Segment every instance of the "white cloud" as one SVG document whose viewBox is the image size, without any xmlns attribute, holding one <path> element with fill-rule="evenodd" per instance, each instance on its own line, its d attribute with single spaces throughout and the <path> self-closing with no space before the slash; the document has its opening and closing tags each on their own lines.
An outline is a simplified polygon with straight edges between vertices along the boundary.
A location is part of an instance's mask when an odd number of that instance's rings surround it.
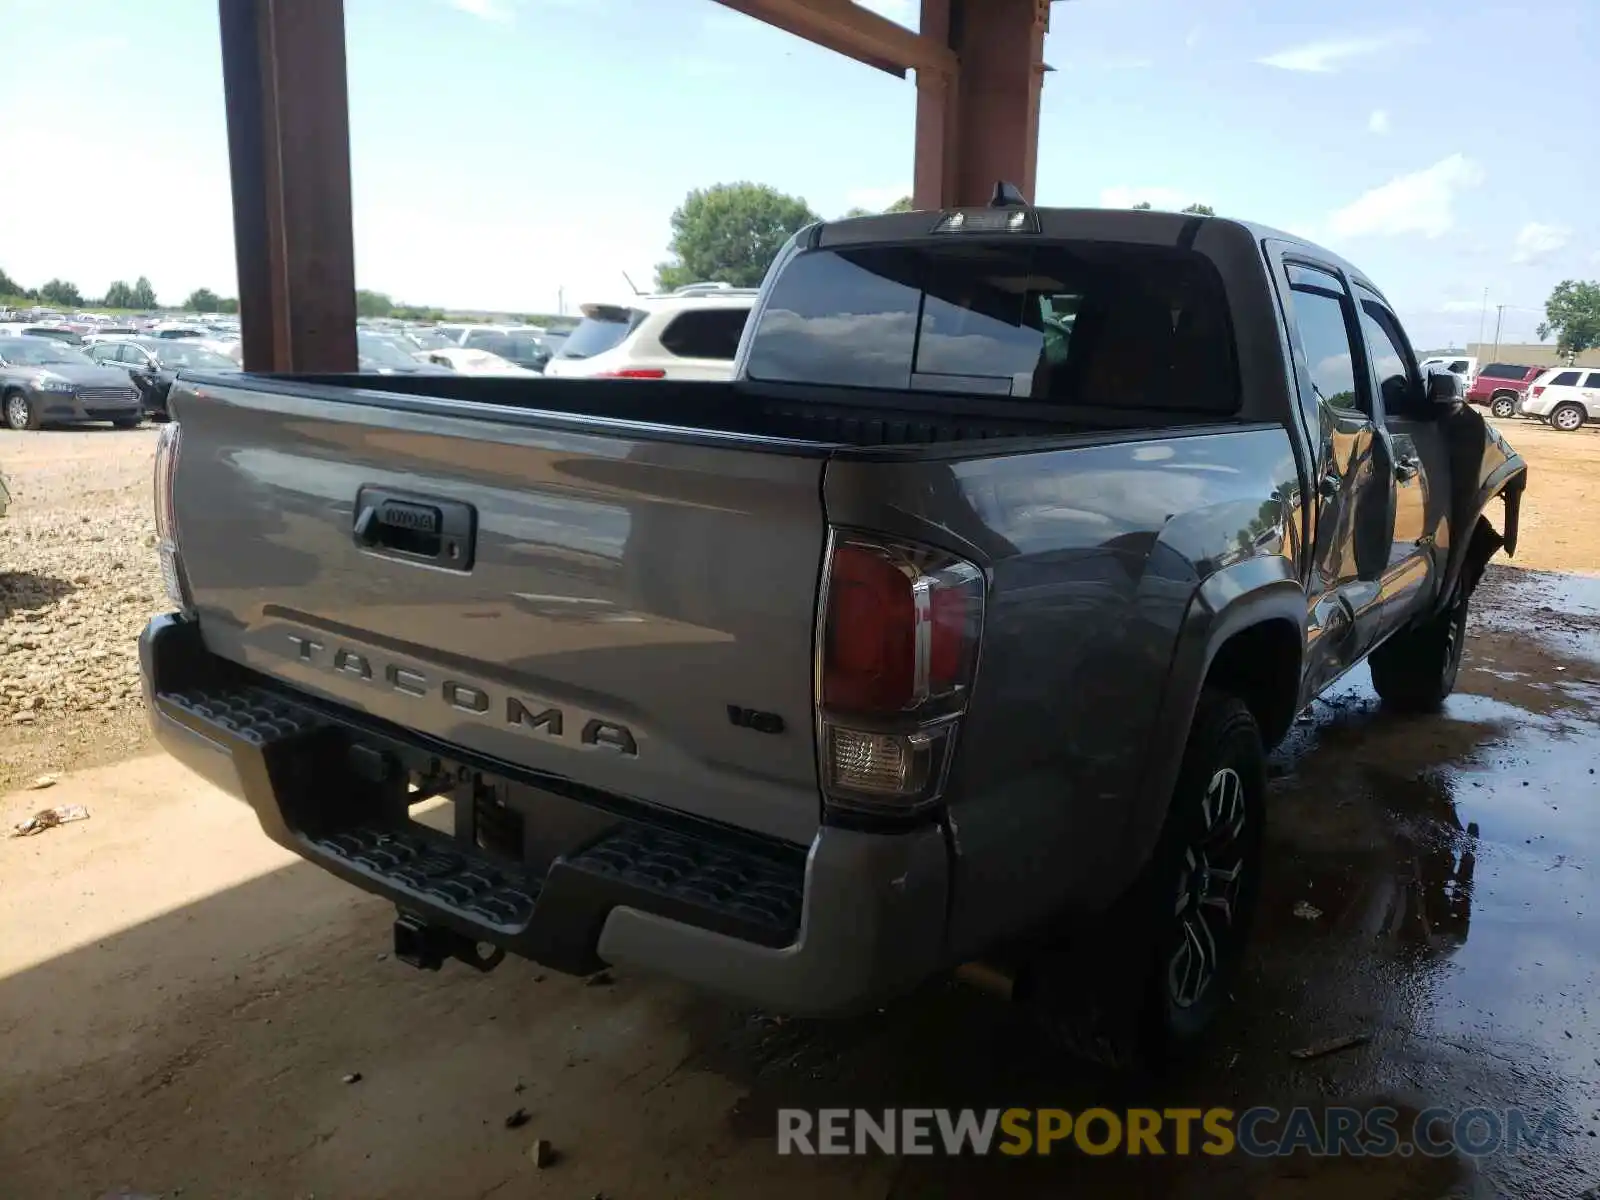
<svg viewBox="0 0 1600 1200">
<path fill-rule="evenodd" d="M 1484 180 L 1484 171 L 1476 162 L 1457 153 L 1422 170 L 1398 177 L 1363 194 L 1350 204 L 1334 212 L 1329 223 L 1334 235 L 1345 236 L 1419 234 L 1432 239 L 1442 235 L 1454 226 L 1454 201 L 1458 191 L 1479 185 Z"/>
<path fill-rule="evenodd" d="M 1200 42 L 1202 35 L 1202 28 L 1199 26 L 1194 26 L 1186 36 L 1184 43 L 1187 49 L 1192 49 Z"/>
<path fill-rule="evenodd" d="M 1485 303 L 1483 298 L 1466 300 L 1452 300 L 1446 301 L 1439 306 L 1438 312 L 1450 314 L 1465 313 L 1477 314 L 1483 311 Z"/>
<path fill-rule="evenodd" d="M 859 207 L 875 212 L 883 210 L 902 198 L 911 194 L 913 189 L 910 183 L 854 188 L 847 192 L 846 199 L 848 207 Z"/>
<path fill-rule="evenodd" d="M 1175 212 L 1198 201 L 1194 195 L 1173 188 L 1157 186 L 1147 187 L 1120 185 L 1104 189 L 1100 195 L 1100 205 L 1105 208 L 1126 209 L 1141 203 L 1149 203 L 1154 209 Z"/>
<path fill-rule="evenodd" d="M 1516 263 L 1537 263 L 1565 247 L 1570 240 L 1572 231 L 1567 227 L 1530 221 L 1517 233 L 1512 261 Z"/>
<path fill-rule="evenodd" d="M 1378 135 L 1385 135 L 1389 133 L 1391 126 L 1388 111 L 1381 109 L 1372 111 L 1368 121 L 1368 131 Z"/>
<path fill-rule="evenodd" d="M 1332 73 L 1346 62 L 1417 42 L 1420 36 L 1413 31 L 1398 31 L 1384 35 L 1326 40 L 1288 48 L 1256 60 L 1260 64 L 1291 71 L 1317 73 Z"/>
<path fill-rule="evenodd" d="M 513 15 L 512 8 L 501 0 L 446 0 L 452 7 L 481 19 L 498 22 L 509 22 Z"/>
</svg>

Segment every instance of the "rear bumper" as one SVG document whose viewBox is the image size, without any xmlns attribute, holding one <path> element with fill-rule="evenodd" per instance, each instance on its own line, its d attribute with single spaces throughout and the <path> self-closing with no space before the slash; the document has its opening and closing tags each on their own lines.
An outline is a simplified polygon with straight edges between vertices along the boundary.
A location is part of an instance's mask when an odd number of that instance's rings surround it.
<svg viewBox="0 0 1600 1200">
<path fill-rule="evenodd" d="M 498 786 L 529 828 L 522 845 L 558 844 L 558 852 L 519 861 L 481 849 L 473 828 L 479 802 L 457 799 L 454 837 L 407 819 L 405 783 L 420 762 L 434 771 L 447 751 L 255 678 L 245 679 L 206 651 L 194 621 L 173 614 L 152 620 L 139 642 L 145 695 L 154 734 L 166 750 L 210 782 L 248 802 L 271 838 L 366 891 L 386 896 L 411 918 L 575 974 L 617 963 L 657 973 L 748 1003 L 796 1015 L 839 1015 L 872 1007 L 915 986 L 942 967 L 949 868 L 942 829 L 883 835 L 824 827 L 806 851 L 705 824 L 690 826 L 622 800 L 507 782 L 491 765 L 446 758 L 444 768 L 470 794 Z"/>
</svg>

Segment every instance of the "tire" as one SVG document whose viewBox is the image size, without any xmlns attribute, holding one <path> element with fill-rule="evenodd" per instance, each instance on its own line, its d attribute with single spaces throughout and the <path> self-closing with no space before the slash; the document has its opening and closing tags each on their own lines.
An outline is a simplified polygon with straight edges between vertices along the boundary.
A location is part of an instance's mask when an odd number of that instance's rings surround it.
<svg viewBox="0 0 1600 1200">
<path fill-rule="evenodd" d="M 1242 962 L 1259 891 L 1266 788 L 1265 754 L 1259 729 L 1247 706 L 1231 695 L 1207 687 L 1197 704 L 1167 819 L 1154 852 L 1136 883 L 1109 913 L 1088 918 L 1059 944 L 1042 951 L 1023 973 L 1019 996 L 1054 1044 L 1075 1057 L 1120 1070 L 1158 1070 L 1195 1047 L 1223 1007 Z"/>
<path fill-rule="evenodd" d="M 142 423 L 142 418 L 119 418 L 112 421 L 113 426 L 119 430 L 130 430 L 138 428 Z"/>
<path fill-rule="evenodd" d="M 1436 712 L 1453 690 L 1463 655 L 1469 600 L 1464 596 L 1425 623 L 1392 637 L 1371 654 L 1369 662 L 1374 688 L 1387 706 L 1405 712 Z"/>
<path fill-rule="evenodd" d="M 1563 402 L 1555 407 L 1549 415 L 1548 420 L 1552 428 L 1565 432 L 1573 432 L 1581 428 L 1586 423 L 1586 411 L 1582 405 L 1574 402 Z"/>
<path fill-rule="evenodd" d="M 1505 419 L 1515 415 L 1515 397 L 1509 394 L 1501 393 L 1492 397 L 1490 405 L 1490 413 L 1497 418 Z"/>
<path fill-rule="evenodd" d="M 6 427 L 14 431 L 39 430 L 41 423 L 38 412 L 28 399 L 25 393 L 19 390 L 14 390 L 5 394 L 3 408 Z"/>
</svg>

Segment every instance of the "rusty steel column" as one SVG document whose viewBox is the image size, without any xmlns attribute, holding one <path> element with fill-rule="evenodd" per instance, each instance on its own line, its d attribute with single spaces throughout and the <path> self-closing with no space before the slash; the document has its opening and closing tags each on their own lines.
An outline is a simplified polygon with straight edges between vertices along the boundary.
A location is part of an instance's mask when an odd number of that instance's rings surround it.
<svg viewBox="0 0 1600 1200">
<path fill-rule="evenodd" d="M 1040 93 L 1045 69 L 1043 50 L 1051 0 L 922 0 L 922 33 L 943 40 L 955 52 L 959 65 L 956 75 L 942 78 L 939 73 L 918 71 L 915 199 L 919 207 L 935 208 L 988 203 L 997 180 L 1014 182 L 1031 201 L 1034 193 L 1038 147 Z"/>
<path fill-rule="evenodd" d="M 245 368 L 257 371 L 352 371 L 356 369 L 354 265 L 343 0 L 219 0 L 219 8 L 237 263 Z"/>
</svg>

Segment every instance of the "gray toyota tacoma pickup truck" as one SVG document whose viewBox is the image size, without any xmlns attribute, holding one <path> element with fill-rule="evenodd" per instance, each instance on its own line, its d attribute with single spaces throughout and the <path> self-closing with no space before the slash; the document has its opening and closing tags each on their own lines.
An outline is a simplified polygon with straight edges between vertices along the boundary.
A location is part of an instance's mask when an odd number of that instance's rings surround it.
<svg viewBox="0 0 1600 1200">
<path fill-rule="evenodd" d="M 1456 376 L 1424 377 L 1392 307 L 1359 270 L 1315 245 L 1238 221 L 1157 213 L 1031 209 L 1001 191 L 990 208 L 877 216 L 815 225 L 796 235 L 771 267 L 727 383 L 336 376 L 182 376 L 155 465 L 160 561 L 176 611 L 149 624 L 140 652 L 155 733 L 170 752 L 252 806 L 268 836 L 350 883 L 394 901 L 396 957 L 426 968 L 452 957 L 486 970 L 511 952 L 574 974 L 622 964 L 791 1014 L 841 1014 L 875 1005 L 962 966 L 988 966 L 1067 1048 L 1117 1064 L 1153 1061 L 1192 1044 L 1225 999 L 1242 954 L 1263 857 L 1264 756 L 1317 694 L 1365 658 L 1380 697 L 1400 710 L 1439 706 L 1455 684 L 1470 596 L 1493 552 L 1514 549 L 1525 464 L 1463 401 Z"/>
</svg>

